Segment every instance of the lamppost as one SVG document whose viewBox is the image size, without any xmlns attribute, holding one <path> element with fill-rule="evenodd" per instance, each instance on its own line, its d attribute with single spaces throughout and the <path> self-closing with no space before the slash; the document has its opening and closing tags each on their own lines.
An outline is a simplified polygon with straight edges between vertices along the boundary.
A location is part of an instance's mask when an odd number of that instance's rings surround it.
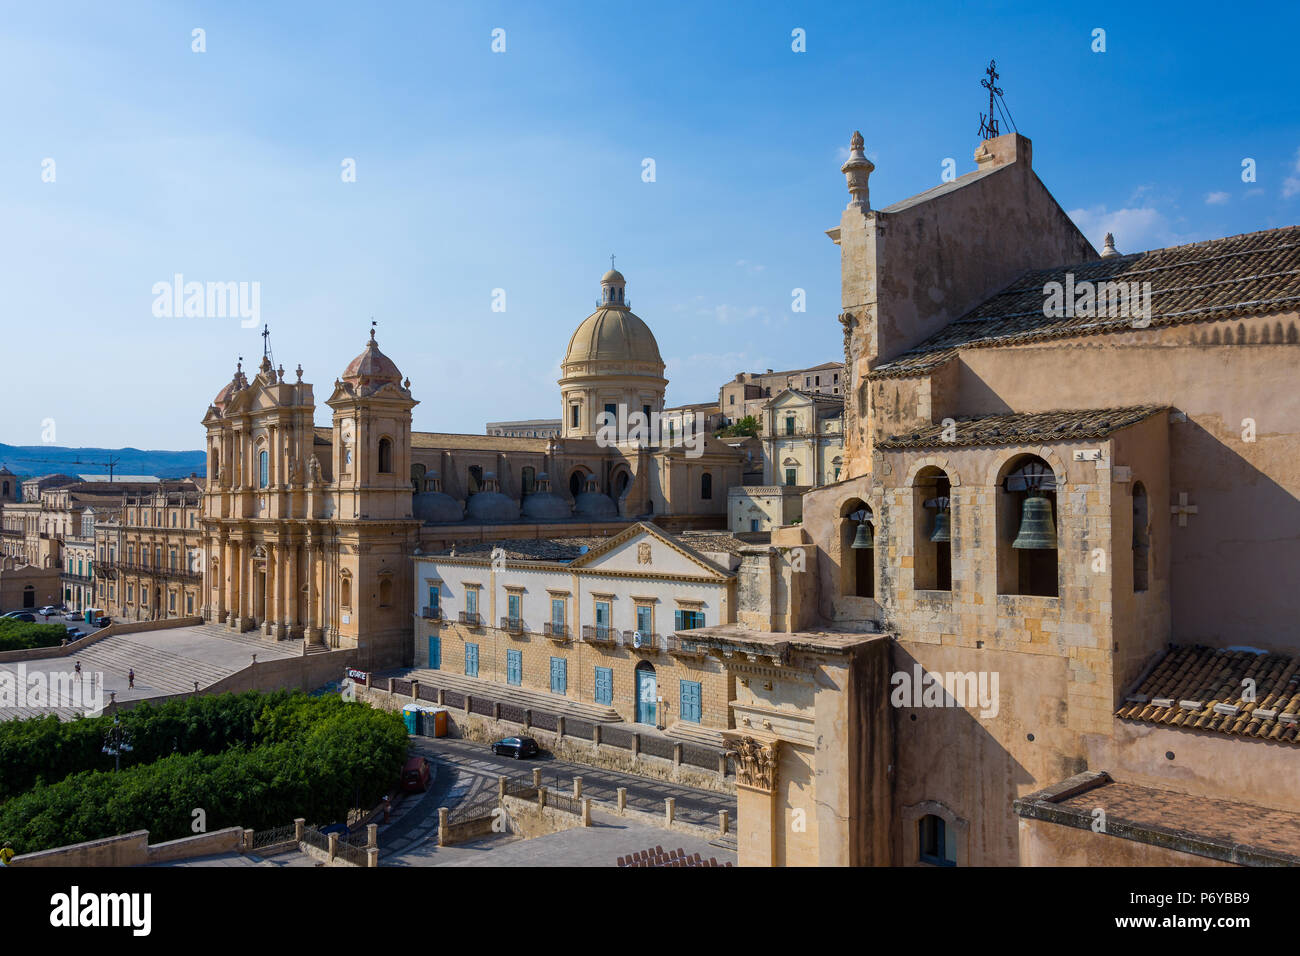
<svg viewBox="0 0 1300 956">
<path fill-rule="evenodd" d="M 120 757 L 122 753 L 131 753 L 133 748 L 129 741 L 129 732 L 121 728 L 119 715 L 115 712 L 112 726 L 106 736 L 102 752 L 113 757 L 115 762 L 115 772 L 120 770 Z"/>
</svg>

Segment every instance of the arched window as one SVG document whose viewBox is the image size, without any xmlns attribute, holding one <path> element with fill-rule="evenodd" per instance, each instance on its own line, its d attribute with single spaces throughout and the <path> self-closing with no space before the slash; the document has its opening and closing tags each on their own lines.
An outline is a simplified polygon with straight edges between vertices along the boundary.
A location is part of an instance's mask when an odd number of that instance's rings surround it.
<svg viewBox="0 0 1300 956">
<path fill-rule="evenodd" d="M 392 443 L 389 438 L 385 437 L 380 439 L 378 447 L 378 472 L 384 474 L 392 473 Z"/>
<path fill-rule="evenodd" d="M 410 475 L 414 492 L 420 492 L 424 485 L 424 478 L 426 474 L 426 466 L 422 464 L 411 464 Z"/>
<path fill-rule="evenodd" d="M 268 451 L 264 450 L 259 453 L 259 487 L 266 488 L 269 484 L 269 455 Z"/>
<path fill-rule="evenodd" d="M 928 814 L 918 819 L 918 835 L 919 861 L 938 866 L 956 866 L 956 834 L 940 816 Z"/>
<path fill-rule="evenodd" d="M 712 500 L 712 474 L 706 473 L 701 476 L 701 500 Z"/>
<path fill-rule="evenodd" d="M 1148 569 L 1150 542 L 1149 511 L 1149 503 L 1147 494 L 1141 481 L 1133 484 L 1133 589 L 1136 593 L 1148 590 Z"/>
<path fill-rule="evenodd" d="M 874 598 L 874 552 L 875 542 L 873 514 L 869 506 L 860 499 L 854 498 L 841 506 L 839 524 L 839 544 L 841 579 L 841 595 L 869 598 Z"/>
<path fill-rule="evenodd" d="M 930 465 L 919 472 L 913 485 L 913 549 L 914 589 L 948 591 L 952 590 L 951 573 L 951 489 L 949 477 L 939 468 Z"/>
<path fill-rule="evenodd" d="M 585 475 L 582 470 L 578 469 L 571 473 L 569 481 L 569 490 L 574 498 L 583 491 Z"/>
<path fill-rule="evenodd" d="M 1058 554 L 1059 548 L 1056 479 L 1050 465 L 1040 457 L 1022 454 L 1006 463 L 997 484 L 997 516 L 998 594 L 1058 597 Z"/>
</svg>

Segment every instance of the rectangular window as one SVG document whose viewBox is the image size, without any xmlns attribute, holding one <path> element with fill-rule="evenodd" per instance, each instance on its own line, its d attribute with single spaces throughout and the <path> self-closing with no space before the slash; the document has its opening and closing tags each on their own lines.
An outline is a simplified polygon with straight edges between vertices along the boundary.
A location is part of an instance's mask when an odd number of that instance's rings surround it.
<svg viewBox="0 0 1300 956">
<path fill-rule="evenodd" d="M 186 611 L 187 615 L 193 615 L 193 596 L 187 596 L 186 601 Z"/>
<path fill-rule="evenodd" d="M 648 605 L 638 605 L 636 608 L 636 622 L 637 630 L 641 631 L 643 635 L 648 635 L 652 633 L 653 627 L 653 608 Z"/>
<path fill-rule="evenodd" d="M 785 421 L 786 427 L 786 435 L 794 435 L 795 431 L 795 418 L 792 416 L 788 416 Z"/>
<path fill-rule="evenodd" d="M 648 426 L 651 418 L 651 405 L 642 405 L 642 411 Z"/>
<path fill-rule="evenodd" d="M 704 616 L 703 612 L 695 610 L 679 609 L 675 612 L 675 629 L 679 631 L 699 628 L 705 626 Z"/>
<path fill-rule="evenodd" d="M 521 613 L 522 595 L 515 593 L 508 594 L 508 616 L 512 622 L 518 622 L 521 618 Z"/>
<path fill-rule="evenodd" d="M 792 486 L 796 485 L 796 468 L 787 468 L 785 472 L 786 478 L 785 482 L 787 486 Z"/>
<path fill-rule="evenodd" d="M 554 627 L 562 628 L 565 623 L 565 600 L 562 598 L 553 598 L 551 602 L 551 621 Z"/>
<path fill-rule="evenodd" d="M 734 406 L 735 402 L 735 396 L 736 395 L 733 394 L 729 395 L 729 404 Z"/>
<path fill-rule="evenodd" d="M 595 623 L 597 638 L 604 639 L 609 636 L 610 612 L 610 603 L 607 601 L 598 601 L 595 605 L 596 618 Z"/>
<path fill-rule="evenodd" d="M 428 607 L 436 611 L 439 607 L 440 595 L 440 586 L 435 584 L 430 584 L 428 588 Z"/>
<path fill-rule="evenodd" d="M 134 586 L 129 584 L 128 583 L 126 590 L 127 599 L 128 603 L 134 603 Z"/>
<path fill-rule="evenodd" d="M 594 694 L 594 703 L 605 705 L 612 705 L 612 695 L 613 673 L 612 668 L 604 667 L 595 667 Z"/>
<path fill-rule="evenodd" d="M 575 428 L 579 426 L 580 406 L 575 405 L 571 407 L 571 426 Z"/>
<path fill-rule="evenodd" d="M 466 610 L 468 615 L 472 617 L 476 616 L 478 612 L 478 599 L 479 593 L 477 588 L 468 588 L 466 591 Z"/>
<path fill-rule="evenodd" d="M 617 424 L 617 408 L 616 404 L 610 403 L 604 404 L 604 423 L 612 426 Z"/>
<path fill-rule="evenodd" d="M 520 686 L 522 682 L 522 654 L 521 650 L 507 649 L 507 683 L 514 686 Z"/>
<path fill-rule="evenodd" d="M 834 384 L 838 384 L 839 379 L 839 375 L 840 374 L 836 373 L 833 376 L 833 382 Z"/>
</svg>

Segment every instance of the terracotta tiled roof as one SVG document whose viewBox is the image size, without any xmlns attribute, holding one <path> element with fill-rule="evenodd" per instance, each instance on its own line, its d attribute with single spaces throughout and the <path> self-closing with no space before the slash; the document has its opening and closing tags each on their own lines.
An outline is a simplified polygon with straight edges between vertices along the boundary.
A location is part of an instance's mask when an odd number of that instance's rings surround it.
<svg viewBox="0 0 1300 956">
<path fill-rule="evenodd" d="M 1116 712 L 1117 717 L 1182 728 L 1196 729 L 1300 745 L 1300 657 L 1193 646 L 1171 649 Z M 1248 692 L 1247 677 L 1254 683 L 1253 700 L 1248 701 L 1242 696 Z"/>
<path fill-rule="evenodd" d="M 1269 230 L 1030 272 L 915 348 L 871 371 L 870 379 L 914 375 L 939 365 L 963 348 L 1010 345 L 1033 341 L 1132 329 L 1133 319 L 1085 316 L 1051 317 L 1044 315 L 1045 285 L 1050 282 L 1064 283 L 1069 272 L 1075 282 L 1151 282 L 1151 327 L 1291 312 L 1300 309 L 1300 225 Z"/>
<path fill-rule="evenodd" d="M 1120 408 L 1008 414 L 955 420 L 955 437 L 944 438 L 945 426 L 941 424 L 928 425 L 906 433 L 891 436 L 877 443 L 878 448 L 891 449 L 937 447 L 1018 445 L 1101 438 L 1164 410 L 1163 406 L 1146 405 Z"/>
</svg>

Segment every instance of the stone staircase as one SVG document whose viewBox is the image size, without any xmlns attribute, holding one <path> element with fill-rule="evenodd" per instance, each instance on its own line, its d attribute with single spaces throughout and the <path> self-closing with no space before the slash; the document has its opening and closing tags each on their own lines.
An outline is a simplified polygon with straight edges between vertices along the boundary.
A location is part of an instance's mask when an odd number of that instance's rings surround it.
<svg viewBox="0 0 1300 956">
<path fill-rule="evenodd" d="M 695 744 L 715 750 L 726 749 L 720 729 L 707 727 L 691 722 L 678 721 L 671 724 L 665 732 L 668 737 L 687 743 Z"/>
<path fill-rule="evenodd" d="M 277 640 L 267 637 L 259 631 L 238 632 L 224 625 L 209 622 L 198 626 L 194 629 L 214 637 L 247 645 L 254 648 L 270 649 L 276 652 L 275 656 L 296 656 L 302 654 L 303 639 Z"/>
<path fill-rule="evenodd" d="M 623 721 L 621 715 L 611 707 L 574 700 L 548 692 L 429 669 L 415 669 L 385 675 L 420 681 L 422 686 L 444 689 L 517 706 L 595 723 L 613 723 Z"/>
</svg>

